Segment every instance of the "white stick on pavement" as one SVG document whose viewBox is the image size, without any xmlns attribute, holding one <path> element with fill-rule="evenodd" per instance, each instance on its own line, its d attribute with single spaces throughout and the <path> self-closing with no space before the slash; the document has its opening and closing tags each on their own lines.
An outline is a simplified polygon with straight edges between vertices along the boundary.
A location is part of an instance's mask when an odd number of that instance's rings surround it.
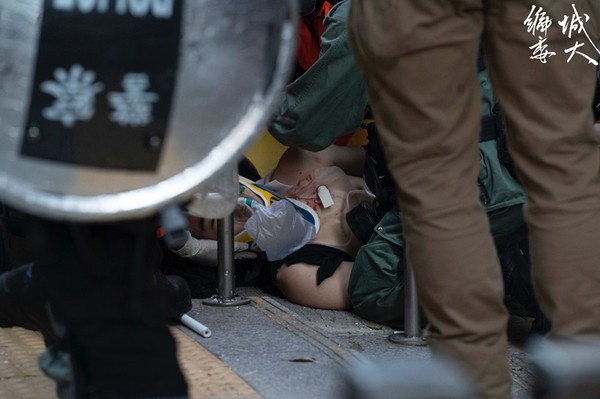
<svg viewBox="0 0 600 399">
<path fill-rule="evenodd" d="M 184 314 L 180 319 L 181 323 L 183 324 L 205 338 L 211 337 L 211 330 L 201 323 L 186 314 Z"/>
</svg>

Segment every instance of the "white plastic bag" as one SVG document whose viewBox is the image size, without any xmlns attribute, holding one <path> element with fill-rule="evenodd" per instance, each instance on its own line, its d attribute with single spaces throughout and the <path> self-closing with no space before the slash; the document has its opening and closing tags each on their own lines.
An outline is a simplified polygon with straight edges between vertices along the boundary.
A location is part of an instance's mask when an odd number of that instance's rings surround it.
<svg viewBox="0 0 600 399">
<path fill-rule="evenodd" d="M 280 200 L 267 207 L 254 203 L 252 206 L 253 214 L 247 221 L 245 225 L 246 230 L 256 243 L 266 254 L 268 260 L 273 261 L 282 259 L 303 246 L 311 240 L 316 234 L 316 226 L 309 221 L 303 218 L 302 214 L 298 212 L 292 203 L 286 200 Z"/>
</svg>

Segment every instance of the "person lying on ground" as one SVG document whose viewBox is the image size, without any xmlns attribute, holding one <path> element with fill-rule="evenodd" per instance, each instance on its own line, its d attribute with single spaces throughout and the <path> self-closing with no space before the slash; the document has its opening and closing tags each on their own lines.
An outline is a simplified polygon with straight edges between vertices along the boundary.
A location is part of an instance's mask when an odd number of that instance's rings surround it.
<svg viewBox="0 0 600 399">
<path fill-rule="evenodd" d="M 293 148 L 286 150 L 275 170 L 259 182 L 280 187 L 280 196 L 302 201 L 317 213 L 320 223 L 319 233 L 301 248 L 283 258 L 270 262 L 273 282 L 284 297 L 297 304 L 324 309 L 353 309 L 362 317 L 368 320 L 402 328 L 403 324 L 404 283 L 403 279 L 405 246 L 400 216 L 396 208 L 389 210 L 377 225 L 371 227 L 372 236 L 365 244 L 356 238 L 345 216 L 361 201 L 373 202 L 373 195 L 366 187 L 362 175 L 365 153 L 361 148 L 340 147 L 335 145 L 316 153 Z M 535 304 L 531 303 L 533 293 L 527 277 L 529 272 L 527 256 L 521 255 L 526 231 L 521 209 L 524 199 L 517 183 L 508 194 L 506 187 L 500 188 L 497 174 L 489 171 L 499 169 L 495 141 L 484 141 L 480 146 L 482 161 L 482 183 L 490 193 L 485 195 L 492 229 L 496 238 L 507 287 L 507 300 L 516 314 L 535 313 Z M 216 220 L 211 219 L 190 218 L 191 234 L 198 240 L 217 240 Z M 268 203 L 272 200 L 246 179 L 241 179 L 241 197 Z M 333 207 L 325 208 L 318 196 L 318 186 L 327 185 L 334 201 Z M 234 233 L 239 236 L 248 217 L 236 217 Z M 526 311 L 514 304 L 515 301 L 525 303 Z M 244 208 L 236 213 L 244 213 Z"/>
<path fill-rule="evenodd" d="M 283 295 L 293 302 L 307 306 L 325 309 L 351 309 L 347 291 L 347 284 L 354 257 L 361 244 L 352 233 L 345 218 L 347 212 L 362 201 L 374 199 L 373 195 L 368 190 L 362 177 L 362 168 L 365 153 L 362 148 L 333 146 L 319 152 L 311 152 L 291 147 L 284 153 L 275 169 L 257 184 L 246 179 L 240 179 L 240 198 L 249 198 L 263 205 L 271 206 L 280 201 L 293 201 L 300 209 L 305 210 L 316 220 L 318 227 L 302 248 L 278 249 L 276 259 L 270 258 L 273 282 Z M 190 233 L 197 240 L 217 240 L 217 222 L 213 219 L 190 217 Z M 234 223 L 234 234 L 239 238 L 243 233 L 247 223 L 252 214 L 244 205 L 240 205 L 235 212 Z M 286 230 L 279 235 L 272 233 L 273 239 L 285 241 Z M 327 199 L 319 195 L 319 189 L 323 192 L 325 187 L 327 192 Z"/>
</svg>

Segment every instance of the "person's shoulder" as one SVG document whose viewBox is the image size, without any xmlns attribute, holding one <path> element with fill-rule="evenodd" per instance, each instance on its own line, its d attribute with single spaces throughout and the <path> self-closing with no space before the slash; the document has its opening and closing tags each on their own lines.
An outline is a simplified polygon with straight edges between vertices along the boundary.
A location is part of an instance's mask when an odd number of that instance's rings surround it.
<svg viewBox="0 0 600 399">
<path fill-rule="evenodd" d="M 341 0 L 334 3 L 332 7 L 327 15 L 327 19 L 331 21 L 346 22 L 348 15 L 350 7 L 351 1 L 349 0 Z"/>
</svg>

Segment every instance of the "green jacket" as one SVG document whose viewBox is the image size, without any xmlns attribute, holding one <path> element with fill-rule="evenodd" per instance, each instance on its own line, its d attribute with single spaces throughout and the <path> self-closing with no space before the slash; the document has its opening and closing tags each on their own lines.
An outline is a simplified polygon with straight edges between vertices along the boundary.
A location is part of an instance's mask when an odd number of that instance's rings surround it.
<svg viewBox="0 0 600 399">
<path fill-rule="evenodd" d="M 270 133 L 284 145 L 298 147 L 312 151 L 319 151 L 330 145 L 337 138 L 354 132 L 361 124 L 367 102 L 367 89 L 361 73 L 353 57 L 348 39 L 347 26 L 347 18 L 351 0 L 342 0 L 333 6 L 324 21 L 325 29 L 321 39 L 321 56 L 311 68 L 287 86 L 279 105 L 276 115 L 295 121 L 294 126 L 274 121 L 269 128 Z"/>
<path fill-rule="evenodd" d="M 357 314 L 368 320 L 389 325 L 395 328 L 404 328 L 404 250 L 405 246 L 400 215 L 396 208 L 387 213 L 375 228 L 369 242 L 362 246 L 356 257 L 350 278 L 348 290 L 351 302 Z M 479 176 L 490 198 L 486 206 L 490 222 L 491 232 L 497 246 L 501 245 L 525 225 L 521 207 L 525 202 L 525 195 L 520 185 L 511 175 L 498 158 L 496 139 L 480 142 L 480 171 Z M 487 72 L 483 71 L 479 74 L 482 94 L 482 116 L 490 115 L 496 102 L 488 80 Z"/>
</svg>

